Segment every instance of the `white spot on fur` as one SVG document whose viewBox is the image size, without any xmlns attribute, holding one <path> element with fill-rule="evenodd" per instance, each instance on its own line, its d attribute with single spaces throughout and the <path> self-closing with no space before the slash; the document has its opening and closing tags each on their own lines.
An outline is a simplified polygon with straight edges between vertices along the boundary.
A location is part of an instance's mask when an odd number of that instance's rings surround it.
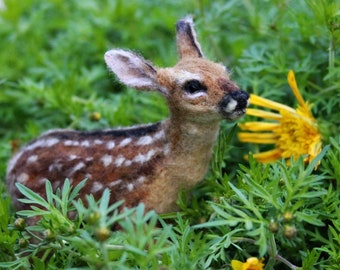
<svg viewBox="0 0 340 270">
<path fill-rule="evenodd" d="M 121 155 L 119 155 L 115 160 L 115 162 L 114 162 L 117 167 L 120 167 L 123 163 L 125 160 L 125 158 Z"/>
<path fill-rule="evenodd" d="M 117 180 L 112 182 L 108 184 L 108 187 L 111 188 L 118 185 L 122 183 L 122 180 L 120 179 Z"/>
<path fill-rule="evenodd" d="M 18 153 L 10 160 L 10 161 L 7 167 L 7 175 L 9 175 L 11 171 L 12 171 L 16 164 L 18 160 L 19 160 L 23 153 L 23 151 L 22 151 Z"/>
<path fill-rule="evenodd" d="M 22 183 L 20 184 L 25 184 L 29 179 L 29 175 L 26 173 L 21 173 L 17 178 L 17 182 Z"/>
<path fill-rule="evenodd" d="M 165 136 L 164 130 L 162 130 L 158 131 L 156 134 L 155 132 L 154 139 L 157 140 L 164 138 Z"/>
<path fill-rule="evenodd" d="M 127 185 L 128 192 L 129 191 L 130 192 L 134 189 L 134 185 L 130 183 Z"/>
<path fill-rule="evenodd" d="M 119 147 L 123 147 L 128 145 L 128 143 L 129 145 L 132 140 L 131 138 L 126 138 L 120 142 Z"/>
<path fill-rule="evenodd" d="M 115 142 L 114 141 L 110 141 L 106 144 L 106 148 L 109 150 L 113 149 L 115 146 Z"/>
<path fill-rule="evenodd" d="M 95 144 L 99 145 L 104 143 L 102 140 L 96 139 L 94 141 Z"/>
<path fill-rule="evenodd" d="M 88 162 L 93 160 L 93 157 L 88 157 L 84 160 L 88 161 Z"/>
<path fill-rule="evenodd" d="M 168 155 L 170 152 L 170 144 L 166 144 L 163 150 L 164 155 Z"/>
<path fill-rule="evenodd" d="M 50 138 L 45 141 L 46 147 L 49 147 L 54 145 L 58 143 L 59 143 L 59 139 L 55 138 Z"/>
<path fill-rule="evenodd" d="M 100 182 L 96 181 L 97 182 L 94 182 L 91 189 L 91 193 L 95 193 L 103 189 L 104 185 Z"/>
<path fill-rule="evenodd" d="M 57 171 L 61 171 L 61 170 L 63 166 L 63 164 L 59 161 L 61 160 L 55 160 L 53 164 L 52 162 L 51 166 L 50 164 L 48 168 L 49 172 L 56 170 Z"/>
<path fill-rule="evenodd" d="M 226 111 L 224 112 L 230 113 L 234 111 L 235 111 L 237 105 L 237 101 L 236 100 L 231 98 L 226 107 L 224 110 Z"/>
<path fill-rule="evenodd" d="M 144 163 L 146 158 L 145 159 L 145 155 L 141 154 L 139 154 L 135 157 L 134 157 L 133 161 L 136 162 L 140 163 Z"/>
<path fill-rule="evenodd" d="M 64 145 L 67 146 L 78 146 L 81 144 L 77 141 L 67 140 L 65 142 L 64 140 Z"/>
<path fill-rule="evenodd" d="M 145 154 L 139 154 L 135 157 L 133 158 L 132 162 L 143 163 L 144 163 L 150 160 L 157 152 L 156 150 L 152 149 L 150 150 Z M 128 166 L 130 165 L 128 165 L 124 163 L 124 165 Z"/>
<path fill-rule="evenodd" d="M 188 93 L 186 93 L 186 97 L 191 99 L 195 99 L 200 97 L 203 96 L 207 97 L 208 96 L 206 92 L 204 92 L 200 91 L 202 92 L 197 92 L 192 94 Z"/>
<path fill-rule="evenodd" d="M 27 159 L 27 163 L 34 163 L 38 160 L 38 156 L 37 155 L 33 155 L 31 156 Z"/>
<path fill-rule="evenodd" d="M 112 156 L 105 154 L 101 159 L 102 162 L 105 167 L 109 166 L 112 162 L 113 161 Z"/>
<path fill-rule="evenodd" d="M 8 173 L 10 173 L 16 165 L 16 164 L 25 152 L 34 150 L 37 148 L 43 148 L 50 147 L 60 142 L 59 139 L 53 138 L 50 138 L 46 139 L 39 139 L 32 143 L 28 145 L 15 155 L 10 161 L 8 165 L 7 172 Z"/>
<path fill-rule="evenodd" d="M 176 82 L 181 85 L 185 83 L 186 81 L 191 80 L 196 80 L 200 81 L 201 79 L 199 75 L 194 73 L 189 72 L 185 70 L 179 70 L 173 71 L 175 70 L 169 70 L 169 71 Z"/>
<path fill-rule="evenodd" d="M 89 147 L 90 146 L 90 142 L 87 140 L 83 141 L 82 141 L 80 145 L 83 147 Z"/>
<path fill-rule="evenodd" d="M 47 180 L 46 178 L 42 178 L 37 181 L 38 183 L 38 185 L 45 185 L 45 184 Z"/>
<path fill-rule="evenodd" d="M 64 145 L 67 146 L 71 146 L 73 142 L 72 140 L 66 140 L 65 142 L 64 140 Z"/>
<path fill-rule="evenodd" d="M 127 160 L 124 162 L 124 166 L 128 166 L 126 167 L 131 166 L 132 162 L 131 160 Z"/>
<path fill-rule="evenodd" d="M 60 142 L 59 141 L 59 140 L 55 138 L 50 138 L 46 139 L 39 139 L 33 143 L 29 145 L 25 148 L 22 150 L 25 151 L 33 150 L 40 147 L 43 148 L 50 147 Z"/>
<path fill-rule="evenodd" d="M 77 158 L 77 156 L 73 154 L 72 153 L 69 157 L 69 160 L 73 160 Z"/>
<path fill-rule="evenodd" d="M 86 173 L 85 176 L 85 178 L 90 179 L 92 178 L 92 175 L 90 173 Z"/>
<path fill-rule="evenodd" d="M 145 176 L 141 176 L 135 181 L 139 184 L 143 184 L 145 182 L 146 178 Z"/>
<path fill-rule="evenodd" d="M 83 162 L 79 162 L 76 166 L 72 168 L 71 172 L 68 174 L 71 175 L 75 173 L 81 169 L 85 167 L 85 163 Z"/>
<path fill-rule="evenodd" d="M 148 145 L 152 143 L 153 141 L 152 137 L 148 135 L 144 136 L 143 136 L 139 138 L 136 144 L 139 145 Z"/>
</svg>

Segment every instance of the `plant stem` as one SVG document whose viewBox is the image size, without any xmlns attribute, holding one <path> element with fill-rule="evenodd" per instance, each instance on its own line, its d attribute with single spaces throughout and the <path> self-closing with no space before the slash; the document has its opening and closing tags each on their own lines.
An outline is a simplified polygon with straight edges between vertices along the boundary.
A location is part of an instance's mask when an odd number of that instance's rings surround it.
<svg viewBox="0 0 340 270">
<path fill-rule="evenodd" d="M 101 248 L 103 256 L 104 268 L 105 269 L 110 270 L 109 263 L 110 263 L 108 254 L 108 250 L 105 244 L 103 243 L 101 243 Z"/>
<path fill-rule="evenodd" d="M 290 269 L 295 270 L 299 269 L 300 268 L 296 266 L 289 262 L 288 260 L 277 254 L 275 257 L 275 259 L 283 263 L 289 267 Z"/>
<path fill-rule="evenodd" d="M 270 267 L 273 267 L 276 260 L 281 262 L 288 266 L 290 269 L 295 270 L 299 269 L 300 268 L 296 266 L 280 255 L 278 253 L 275 240 L 274 234 L 273 233 L 269 239 L 268 248 L 268 252 L 270 256 L 268 263 L 266 265 L 266 269 L 270 269 Z"/>
<path fill-rule="evenodd" d="M 332 34 L 333 33 L 331 33 L 329 45 L 329 71 L 334 68 L 335 51 L 334 48 L 334 38 Z"/>
<path fill-rule="evenodd" d="M 274 234 L 271 234 L 270 238 L 269 236 L 268 250 L 269 256 L 269 260 L 267 264 L 265 269 L 270 269 L 274 266 L 277 255 L 277 249 Z"/>
</svg>

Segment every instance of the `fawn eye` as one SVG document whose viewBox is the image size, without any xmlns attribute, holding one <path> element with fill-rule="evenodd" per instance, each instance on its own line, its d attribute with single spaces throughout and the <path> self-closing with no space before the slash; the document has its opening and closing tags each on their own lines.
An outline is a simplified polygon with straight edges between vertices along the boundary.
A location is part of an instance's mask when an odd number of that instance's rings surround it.
<svg viewBox="0 0 340 270">
<path fill-rule="evenodd" d="M 207 87 L 199 81 L 194 79 L 195 80 L 190 80 L 184 83 L 183 87 L 182 88 L 188 93 L 192 94 L 203 91 L 205 92 L 207 89 Z"/>
</svg>

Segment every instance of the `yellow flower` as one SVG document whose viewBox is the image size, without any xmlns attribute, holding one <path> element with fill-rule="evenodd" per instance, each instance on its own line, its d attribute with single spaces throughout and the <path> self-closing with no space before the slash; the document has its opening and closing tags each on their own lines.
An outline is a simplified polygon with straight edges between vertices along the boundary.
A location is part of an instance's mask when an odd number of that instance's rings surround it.
<svg viewBox="0 0 340 270">
<path fill-rule="evenodd" d="M 272 112 L 259 109 L 248 108 L 246 114 L 270 120 L 266 122 L 256 121 L 258 122 L 247 122 L 239 125 L 241 129 L 249 132 L 238 132 L 239 141 L 260 144 L 274 144 L 275 148 L 271 150 L 253 154 L 254 158 L 259 161 L 265 163 L 273 161 L 277 159 L 283 158 L 287 159 L 291 157 L 298 158 L 302 155 L 306 155 L 305 162 L 310 163 L 320 152 L 322 147 L 321 136 L 318 129 L 317 123 L 310 110 L 312 106 L 307 102 L 305 102 L 300 93 L 296 82 L 292 69 L 288 74 L 288 83 L 294 94 L 299 104 L 296 109 L 290 107 L 283 104 L 251 94 L 250 99 L 250 104 L 256 105 L 276 111 Z"/>
<path fill-rule="evenodd" d="M 250 257 L 252 258 L 248 258 L 246 262 L 244 263 L 240 261 L 236 260 L 232 260 L 231 263 L 232 269 L 235 270 L 263 270 L 264 265 L 263 262 L 264 261 L 263 257 L 260 261 L 259 259 L 255 257 Z"/>
</svg>

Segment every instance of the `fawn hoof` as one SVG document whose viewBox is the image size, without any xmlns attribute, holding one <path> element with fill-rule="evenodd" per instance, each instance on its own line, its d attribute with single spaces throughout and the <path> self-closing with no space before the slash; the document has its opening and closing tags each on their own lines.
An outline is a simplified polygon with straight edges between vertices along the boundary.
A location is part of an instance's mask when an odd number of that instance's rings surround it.
<svg viewBox="0 0 340 270">
<path fill-rule="evenodd" d="M 249 104 L 249 95 L 247 92 L 240 90 L 236 90 L 238 91 L 233 91 L 224 96 L 222 100 L 219 105 L 220 109 L 220 113 L 228 120 L 234 120 L 244 115 L 246 111 L 246 109 Z"/>
</svg>

